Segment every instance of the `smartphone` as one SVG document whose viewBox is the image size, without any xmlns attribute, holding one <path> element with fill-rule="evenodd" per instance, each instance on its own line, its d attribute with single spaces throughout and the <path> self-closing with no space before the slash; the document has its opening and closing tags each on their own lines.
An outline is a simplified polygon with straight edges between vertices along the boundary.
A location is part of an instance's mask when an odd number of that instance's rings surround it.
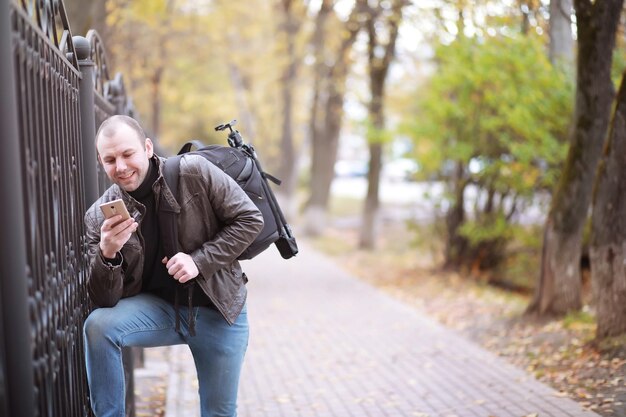
<svg viewBox="0 0 626 417">
<path fill-rule="evenodd" d="M 116 215 L 122 215 L 122 219 L 119 221 L 123 221 L 128 219 L 131 217 L 122 199 L 117 199 L 100 205 L 100 208 L 107 219 L 112 217 Z"/>
</svg>

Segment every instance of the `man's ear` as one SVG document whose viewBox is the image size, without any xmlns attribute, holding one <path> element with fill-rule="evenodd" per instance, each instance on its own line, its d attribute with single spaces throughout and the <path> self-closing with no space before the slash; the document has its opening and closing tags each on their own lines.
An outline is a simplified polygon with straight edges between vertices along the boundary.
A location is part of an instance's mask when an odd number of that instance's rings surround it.
<svg viewBox="0 0 626 417">
<path fill-rule="evenodd" d="M 146 153 L 148 158 L 152 158 L 154 152 L 153 145 L 153 144 L 150 138 L 146 138 L 145 141 L 145 145 Z"/>
</svg>

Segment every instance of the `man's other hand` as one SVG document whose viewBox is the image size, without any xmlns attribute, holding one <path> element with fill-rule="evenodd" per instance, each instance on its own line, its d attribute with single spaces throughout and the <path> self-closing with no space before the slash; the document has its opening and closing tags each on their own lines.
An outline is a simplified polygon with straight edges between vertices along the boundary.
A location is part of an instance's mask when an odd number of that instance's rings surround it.
<svg viewBox="0 0 626 417">
<path fill-rule="evenodd" d="M 191 256 L 185 253 L 179 252 L 170 259 L 166 257 L 162 258 L 162 263 L 165 264 L 168 272 L 172 277 L 181 283 L 184 283 L 199 276 L 199 271 Z"/>
</svg>

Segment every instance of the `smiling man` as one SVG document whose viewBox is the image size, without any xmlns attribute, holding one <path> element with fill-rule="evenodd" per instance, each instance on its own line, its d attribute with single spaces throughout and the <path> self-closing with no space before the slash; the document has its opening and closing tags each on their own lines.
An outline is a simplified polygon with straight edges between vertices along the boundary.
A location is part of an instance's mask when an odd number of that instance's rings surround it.
<svg viewBox="0 0 626 417">
<path fill-rule="evenodd" d="M 86 320 L 84 330 L 86 365 L 92 409 L 97 417 L 125 417 L 125 388 L 121 352 L 124 346 L 148 347 L 181 344 L 188 344 L 194 357 L 198 376 L 202 417 L 235 417 L 239 377 L 248 340 L 245 277 L 237 259 L 259 233 L 263 225 L 262 215 L 245 193 L 231 178 L 201 156 L 187 155 L 181 159 L 178 189 L 179 205 L 162 176 L 163 159 L 154 154 L 153 144 L 136 121 L 128 116 L 113 116 L 102 123 L 96 136 L 96 146 L 100 163 L 113 184 L 86 212 L 85 219 L 90 269 L 87 288 L 90 298 L 97 307 Z M 164 209 L 177 212 L 180 251 L 170 258 L 165 257 L 159 219 Z M 123 222 L 120 215 L 105 219 L 98 206 L 116 199 L 124 200 L 131 217 Z M 178 305 L 179 293 L 185 293 L 185 303 Z"/>
<path fill-rule="evenodd" d="M 133 119 L 128 120 L 120 116 L 103 123 L 97 135 L 97 147 L 99 159 L 108 177 L 121 188 L 128 192 L 135 191 L 145 179 L 150 167 L 150 161 L 154 154 L 152 141 L 146 137 L 138 123 Z M 134 136 L 137 140 L 125 140 Z M 124 119 L 128 124 L 119 122 Z"/>
</svg>

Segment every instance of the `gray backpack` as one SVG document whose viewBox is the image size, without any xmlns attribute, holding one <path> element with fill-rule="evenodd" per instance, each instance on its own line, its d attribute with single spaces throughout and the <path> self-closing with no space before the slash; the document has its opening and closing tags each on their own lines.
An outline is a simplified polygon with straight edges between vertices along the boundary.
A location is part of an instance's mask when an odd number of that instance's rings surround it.
<svg viewBox="0 0 626 417">
<path fill-rule="evenodd" d="M 298 253 L 297 244 L 290 227 L 287 223 L 274 194 L 269 186 L 268 179 L 278 185 L 282 182 L 268 173 L 263 172 L 253 147 L 244 143 L 242 138 L 238 131 L 231 128 L 237 122 L 234 120 L 229 123 L 220 125 L 215 128 L 218 132 L 229 128 L 228 141 L 230 146 L 212 145 L 205 146 L 199 141 L 190 141 L 183 146 L 176 156 L 167 159 L 163 171 L 164 177 L 174 196 L 178 198 L 178 183 L 180 159 L 185 154 L 190 153 L 202 156 L 218 167 L 235 180 L 256 205 L 263 215 L 264 227 L 257 237 L 237 259 L 250 259 L 262 252 L 274 243 L 284 259 L 289 259 Z M 171 256 L 178 252 L 177 226 L 176 215 L 168 212 L 160 218 L 161 233 L 163 233 L 163 244 L 166 256 Z M 196 146 L 197 150 L 192 150 L 192 146 Z"/>
</svg>

